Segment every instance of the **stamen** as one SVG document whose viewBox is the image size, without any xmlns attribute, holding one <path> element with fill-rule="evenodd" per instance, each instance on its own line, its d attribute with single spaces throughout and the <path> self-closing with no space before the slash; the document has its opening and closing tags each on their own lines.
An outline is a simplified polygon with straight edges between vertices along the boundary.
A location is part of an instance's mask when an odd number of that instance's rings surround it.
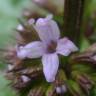
<svg viewBox="0 0 96 96">
<path fill-rule="evenodd" d="M 51 41 L 51 42 L 48 46 L 47 51 L 48 49 L 48 53 L 54 53 L 56 50 L 57 43 L 53 41 Z"/>
</svg>

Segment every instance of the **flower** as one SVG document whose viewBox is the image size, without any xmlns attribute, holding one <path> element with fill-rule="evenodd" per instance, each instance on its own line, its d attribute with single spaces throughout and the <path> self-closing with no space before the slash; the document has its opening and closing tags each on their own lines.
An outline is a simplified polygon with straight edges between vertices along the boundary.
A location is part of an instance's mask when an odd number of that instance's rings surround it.
<svg viewBox="0 0 96 96">
<path fill-rule="evenodd" d="M 37 41 L 31 42 L 28 44 L 24 46 L 20 46 L 17 51 L 17 55 L 20 59 L 31 58 L 38 58 L 42 57 L 43 70 L 45 77 L 48 82 L 52 82 L 54 81 L 58 70 L 59 64 L 59 59 L 58 54 L 60 54 L 64 56 L 67 56 L 72 52 L 78 51 L 78 48 L 74 45 L 75 44 L 71 41 L 66 37 L 65 37 L 61 39 L 60 38 L 60 31 L 57 24 L 53 19 L 52 21 L 52 15 L 49 15 L 45 18 L 39 18 L 35 24 L 33 24 L 39 36 L 41 41 Z"/>
</svg>

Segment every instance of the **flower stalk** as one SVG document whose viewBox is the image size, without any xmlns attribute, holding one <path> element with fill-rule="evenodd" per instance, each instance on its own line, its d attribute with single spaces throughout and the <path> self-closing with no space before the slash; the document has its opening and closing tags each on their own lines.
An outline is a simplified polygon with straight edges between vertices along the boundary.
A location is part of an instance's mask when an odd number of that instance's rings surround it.
<svg viewBox="0 0 96 96">
<path fill-rule="evenodd" d="M 64 8 L 65 6 L 64 11 L 64 35 L 68 37 L 79 47 L 80 45 L 80 40 L 82 32 L 81 34 L 80 30 L 81 26 L 83 17 L 84 6 L 85 0 L 65 0 L 65 4 Z"/>
</svg>

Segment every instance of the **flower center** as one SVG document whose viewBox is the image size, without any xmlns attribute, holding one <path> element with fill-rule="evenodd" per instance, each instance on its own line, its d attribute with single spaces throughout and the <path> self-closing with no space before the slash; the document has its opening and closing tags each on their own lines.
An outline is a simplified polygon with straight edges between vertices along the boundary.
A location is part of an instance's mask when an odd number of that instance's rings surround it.
<svg viewBox="0 0 96 96">
<path fill-rule="evenodd" d="M 57 43 L 53 41 L 52 40 L 50 44 L 49 44 L 47 48 L 49 54 L 50 53 L 54 53 L 56 50 Z"/>
</svg>

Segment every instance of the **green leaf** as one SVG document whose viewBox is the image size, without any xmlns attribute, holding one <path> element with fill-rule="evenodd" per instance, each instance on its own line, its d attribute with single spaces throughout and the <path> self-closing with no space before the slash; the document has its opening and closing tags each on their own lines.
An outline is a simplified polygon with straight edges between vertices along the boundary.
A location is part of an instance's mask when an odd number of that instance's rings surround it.
<svg viewBox="0 0 96 96">
<path fill-rule="evenodd" d="M 96 85 L 94 86 L 93 87 L 90 91 L 90 96 L 96 96 Z"/>
<path fill-rule="evenodd" d="M 50 85 L 47 90 L 46 92 L 46 96 L 53 96 L 54 90 L 54 86 L 52 85 Z M 55 96 L 55 95 L 54 94 L 54 96 Z"/>
<path fill-rule="evenodd" d="M 83 96 L 83 94 L 81 90 L 79 85 L 78 85 L 76 81 L 72 80 L 69 80 L 68 83 L 69 89 L 72 95 L 73 94 L 75 96 L 75 94 L 79 94 L 81 96 Z M 77 96 L 78 95 L 76 95 L 76 96 Z"/>
</svg>

